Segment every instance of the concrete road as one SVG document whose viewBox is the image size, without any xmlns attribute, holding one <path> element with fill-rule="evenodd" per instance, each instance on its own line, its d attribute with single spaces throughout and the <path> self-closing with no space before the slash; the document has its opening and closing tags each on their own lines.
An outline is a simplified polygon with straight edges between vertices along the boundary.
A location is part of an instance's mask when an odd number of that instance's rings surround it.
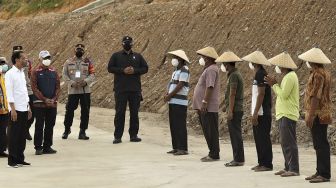
<svg viewBox="0 0 336 188">
<path fill-rule="evenodd" d="M 170 148 L 169 144 L 170 140 L 166 122 L 162 119 L 161 115 L 144 113 L 141 114 L 142 127 L 141 137 L 145 140 L 141 143 L 129 143 L 127 134 L 124 136 L 123 143 L 119 145 L 112 145 L 112 134 L 106 125 L 112 125 L 113 111 L 106 109 L 92 108 L 92 123 L 103 129 L 91 126 L 89 130 L 90 141 L 81 141 L 77 139 L 79 121 L 75 120 L 72 134 L 68 140 L 62 140 L 61 135 L 63 131 L 62 121 L 64 112 L 60 110 L 55 131 L 54 147 L 59 152 L 55 155 L 34 156 L 33 142 L 27 142 L 26 160 L 32 163 L 32 167 L 25 167 L 14 169 L 6 167 L 7 159 L 0 159 L 0 188 L 7 188 L 78 188 L 151 188 L 158 187 L 163 188 L 180 187 L 207 188 L 228 187 L 243 188 L 256 187 L 261 188 L 265 187 L 280 188 L 286 187 L 305 188 L 313 187 L 330 188 L 336 187 L 335 179 L 330 183 L 315 185 L 305 182 L 304 178 L 315 170 L 315 156 L 310 148 L 300 150 L 300 158 L 302 173 L 300 177 L 283 178 L 273 175 L 274 172 L 267 172 L 255 173 L 250 170 L 256 160 L 254 147 L 253 143 L 245 143 L 245 149 L 247 161 L 246 166 L 237 168 L 224 168 L 224 162 L 230 160 L 231 154 L 230 145 L 222 140 L 221 147 L 221 161 L 210 163 L 202 163 L 198 160 L 207 153 L 206 145 L 202 136 L 189 136 L 190 155 L 179 157 L 165 154 Z M 279 169 L 282 165 L 282 156 L 279 146 L 274 146 L 274 158 L 275 168 Z M 333 157 L 333 176 L 335 173 L 335 157 Z M 98 122 L 106 122 L 105 126 Z"/>
</svg>

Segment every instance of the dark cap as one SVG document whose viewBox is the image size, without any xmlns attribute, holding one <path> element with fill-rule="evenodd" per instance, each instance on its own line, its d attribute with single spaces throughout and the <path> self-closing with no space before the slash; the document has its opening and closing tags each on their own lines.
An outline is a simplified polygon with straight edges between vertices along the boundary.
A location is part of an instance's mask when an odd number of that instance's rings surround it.
<svg viewBox="0 0 336 188">
<path fill-rule="evenodd" d="M 74 47 L 77 49 L 80 49 L 85 50 L 85 45 L 83 44 L 78 44 Z"/>
<path fill-rule="evenodd" d="M 14 46 L 13 48 L 13 52 L 18 51 L 23 51 L 23 47 L 21 46 Z"/>
<path fill-rule="evenodd" d="M 132 37 L 128 36 L 124 36 L 122 40 L 122 42 L 127 42 L 125 41 L 133 42 L 133 41 Z"/>
</svg>

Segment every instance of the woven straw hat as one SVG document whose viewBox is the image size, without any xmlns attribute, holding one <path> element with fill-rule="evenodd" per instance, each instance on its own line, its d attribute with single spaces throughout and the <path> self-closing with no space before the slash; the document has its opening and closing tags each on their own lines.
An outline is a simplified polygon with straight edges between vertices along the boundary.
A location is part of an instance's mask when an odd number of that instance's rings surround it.
<svg viewBox="0 0 336 188">
<path fill-rule="evenodd" d="M 173 55 L 181 58 L 187 62 L 190 63 L 189 59 L 186 54 L 183 50 L 175 50 L 177 51 L 172 51 L 167 53 L 168 57 L 169 56 Z"/>
<path fill-rule="evenodd" d="M 269 62 L 265 56 L 261 51 L 258 50 L 242 58 L 245 61 L 253 63 L 262 65 L 271 66 L 270 62 Z"/>
<path fill-rule="evenodd" d="M 221 55 L 221 56 L 217 58 L 215 62 L 217 63 L 221 63 L 236 62 L 240 62 L 243 60 L 241 59 L 235 54 L 231 51 L 227 51 L 225 52 Z"/>
<path fill-rule="evenodd" d="M 196 52 L 198 55 L 201 55 L 215 59 L 219 58 L 218 57 L 218 55 L 216 51 L 213 47 L 207 47 L 202 49 L 201 49 Z"/>
<path fill-rule="evenodd" d="M 5 57 L 0 57 L 0 61 L 3 61 L 7 63 L 7 61 Z"/>
<path fill-rule="evenodd" d="M 331 62 L 329 58 L 325 55 L 321 49 L 315 47 L 297 57 L 300 59 L 309 62 L 320 64 L 331 64 Z"/>
<path fill-rule="evenodd" d="M 286 51 L 268 60 L 271 64 L 279 67 L 293 69 L 297 69 L 297 66 L 291 57 L 288 53 L 288 51 L 287 53 Z"/>
</svg>

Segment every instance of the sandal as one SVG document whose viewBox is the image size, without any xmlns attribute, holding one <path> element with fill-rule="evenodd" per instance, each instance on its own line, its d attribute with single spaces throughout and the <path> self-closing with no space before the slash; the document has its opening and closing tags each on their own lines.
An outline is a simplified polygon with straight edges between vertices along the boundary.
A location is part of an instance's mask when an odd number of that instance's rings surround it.
<svg viewBox="0 0 336 188">
<path fill-rule="evenodd" d="M 273 175 L 281 175 L 287 172 L 288 171 L 282 170 L 281 170 L 277 172 Z"/>
<path fill-rule="evenodd" d="M 305 180 L 308 180 L 309 181 L 319 176 L 318 175 L 317 173 L 315 174 L 305 178 Z"/>
<path fill-rule="evenodd" d="M 211 156 L 208 156 L 201 158 L 201 161 L 204 162 L 212 162 L 217 161 L 220 159 L 216 159 L 209 157 Z"/>
<path fill-rule="evenodd" d="M 240 162 L 232 161 L 230 162 L 225 164 L 226 167 L 234 167 L 243 166 L 244 164 L 244 162 Z"/>
<path fill-rule="evenodd" d="M 311 182 L 309 183 L 317 183 L 330 182 L 330 179 L 325 178 L 321 176 L 318 176 L 313 179 L 309 181 Z"/>
<path fill-rule="evenodd" d="M 280 175 L 282 177 L 286 177 L 299 176 L 299 173 L 293 172 L 287 171 L 289 172 L 286 172 Z"/>
</svg>

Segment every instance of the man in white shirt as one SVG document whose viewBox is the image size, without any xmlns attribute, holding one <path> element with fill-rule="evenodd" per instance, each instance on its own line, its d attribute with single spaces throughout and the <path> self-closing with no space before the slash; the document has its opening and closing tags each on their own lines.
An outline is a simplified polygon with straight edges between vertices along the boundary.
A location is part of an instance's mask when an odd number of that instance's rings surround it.
<svg viewBox="0 0 336 188">
<path fill-rule="evenodd" d="M 26 162 L 23 160 L 25 159 L 24 152 L 26 145 L 26 128 L 28 120 L 31 118 L 31 111 L 29 105 L 29 98 L 27 89 L 26 84 L 25 76 L 23 68 L 27 65 L 27 58 L 23 51 L 17 51 L 12 54 L 12 58 L 13 65 L 12 69 L 8 71 L 5 77 L 5 82 L 7 94 L 7 99 L 9 104 L 10 118 L 8 133 L 8 152 L 9 150 L 8 165 L 10 167 L 17 168 L 20 166 L 27 166 L 31 164 Z"/>
</svg>

